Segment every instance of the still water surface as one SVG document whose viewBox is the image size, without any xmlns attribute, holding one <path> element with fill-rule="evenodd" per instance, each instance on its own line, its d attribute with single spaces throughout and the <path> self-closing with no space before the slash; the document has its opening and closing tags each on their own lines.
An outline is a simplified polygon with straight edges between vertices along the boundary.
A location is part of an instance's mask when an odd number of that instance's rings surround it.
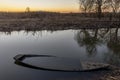
<svg viewBox="0 0 120 80">
<path fill-rule="evenodd" d="M 74 79 L 77 80 L 81 79 L 84 80 L 88 80 L 85 78 L 91 78 L 91 80 L 95 80 L 92 78 L 97 78 L 98 75 L 96 73 L 100 74 L 101 72 L 85 72 L 80 73 L 76 72 L 72 73 L 64 72 L 56 72 L 40 70 L 36 70 L 24 67 L 14 64 L 14 62 L 13 57 L 18 54 L 36 54 L 53 55 L 55 56 L 75 59 L 79 59 L 81 61 L 88 61 L 97 62 L 108 63 L 113 65 L 120 66 L 120 30 L 118 29 L 100 29 L 88 30 L 83 29 L 79 30 L 72 30 L 52 31 L 45 31 L 47 30 L 41 31 L 28 31 L 30 32 L 24 31 L 18 31 L 20 32 L 15 31 L 10 33 L 0 32 L 0 80 L 46 80 L 70 80 Z"/>
</svg>

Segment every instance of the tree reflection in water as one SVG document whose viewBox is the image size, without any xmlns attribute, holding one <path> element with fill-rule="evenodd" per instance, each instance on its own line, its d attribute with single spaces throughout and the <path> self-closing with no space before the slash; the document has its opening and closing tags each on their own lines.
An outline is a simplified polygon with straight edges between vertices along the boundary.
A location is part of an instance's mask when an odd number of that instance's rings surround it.
<svg viewBox="0 0 120 80">
<path fill-rule="evenodd" d="M 118 36 L 118 30 L 120 29 L 116 28 L 113 32 L 110 30 L 110 38 L 107 43 L 108 48 L 113 51 L 113 53 L 117 54 L 118 53 L 120 52 L 120 36 Z"/>
<path fill-rule="evenodd" d="M 119 30 L 119 28 L 117 28 L 113 30 L 111 29 L 109 33 L 110 35 L 109 36 L 109 40 L 107 42 L 107 46 L 109 50 L 108 54 L 107 52 L 106 54 L 105 61 L 106 59 L 108 63 L 113 64 L 119 66 L 120 66 L 119 62 L 120 64 L 120 35 L 118 34 Z M 107 55 L 109 55 L 109 59 L 108 56 Z"/>
<path fill-rule="evenodd" d="M 109 29 L 95 29 L 91 30 L 83 29 L 79 31 L 75 34 L 75 39 L 80 47 L 85 47 L 86 50 L 88 54 L 88 56 L 93 56 L 94 54 L 94 56 L 98 53 L 97 48 L 98 46 L 102 45 L 102 44 L 107 46 L 108 52 L 103 54 L 106 54 L 102 57 L 104 57 L 104 61 L 107 61 L 108 63 L 118 65 L 116 64 L 120 63 L 120 37 L 119 28 L 115 28 L 113 29 L 107 28 Z"/>
<path fill-rule="evenodd" d="M 97 45 L 99 45 L 103 42 L 102 41 L 98 36 L 98 29 L 91 30 L 83 29 L 79 31 L 78 31 L 76 35 L 75 34 L 75 39 L 78 43 L 80 47 L 85 47 L 87 52 L 89 56 L 94 55 L 97 53 Z"/>
</svg>

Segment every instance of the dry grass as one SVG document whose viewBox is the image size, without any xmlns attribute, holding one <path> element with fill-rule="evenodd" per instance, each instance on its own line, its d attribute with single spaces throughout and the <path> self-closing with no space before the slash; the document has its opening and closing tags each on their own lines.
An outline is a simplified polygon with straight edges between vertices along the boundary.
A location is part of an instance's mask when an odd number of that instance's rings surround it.
<svg viewBox="0 0 120 80">
<path fill-rule="evenodd" d="M 111 28 L 120 27 L 120 22 L 119 20 L 115 18 L 111 21 L 107 17 L 103 18 L 100 20 L 96 18 L 92 17 L 86 17 L 82 15 L 84 14 L 72 13 L 63 14 L 57 13 L 40 12 L 32 12 L 30 13 L 3 13 L 5 14 L 1 13 L 0 14 L 0 31 L 6 31 L 23 30 L 56 30 L 73 29 L 90 28 Z"/>
</svg>

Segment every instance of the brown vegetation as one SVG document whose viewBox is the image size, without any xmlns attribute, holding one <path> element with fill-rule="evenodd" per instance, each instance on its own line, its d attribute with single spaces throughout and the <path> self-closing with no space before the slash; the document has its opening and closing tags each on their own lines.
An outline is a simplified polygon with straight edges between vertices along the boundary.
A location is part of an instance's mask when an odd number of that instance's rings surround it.
<svg viewBox="0 0 120 80">
<path fill-rule="evenodd" d="M 84 13 L 59 13 L 43 12 L 30 12 L 28 13 L 0 13 L 0 31 L 11 31 L 18 30 L 16 31 L 23 30 L 58 30 L 73 29 L 90 28 L 111 28 L 120 27 L 120 23 L 119 19 L 115 17 L 111 19 L 110 18 L 110 13 L 104 13 L 104 18 L 103 18 L 100 20 L 95 17 L 98 16 L 94 13 L 90 13 L 85 16 L 84 17 Z"/>
</svg>

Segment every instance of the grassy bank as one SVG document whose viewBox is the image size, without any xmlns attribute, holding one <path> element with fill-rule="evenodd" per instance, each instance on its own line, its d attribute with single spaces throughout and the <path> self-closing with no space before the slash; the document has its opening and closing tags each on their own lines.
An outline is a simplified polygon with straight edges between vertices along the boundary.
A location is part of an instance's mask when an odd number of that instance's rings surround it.
<svg viewBox="0 0 120 80">
<path fill-rule="evenodd" d="M 18 19 L 0 19 L 0 31 L 12 31 L 27 30 L 59 30 L 74 29 L 90 28 L 94 29 L 95 28 L 114 28 L 118 27 L 116 28 L 120 27 L 120 22 L 117 20 L 110 21 L 106 19 L 106 20 L 104 19 L 100 20 L 92 18 L 85 18 L 71 17 L 73 16 L 67 17 L 60 17 L 54 16 L 56 17 L 50 17 L 38 18 L 34 18 Z"/>
</svg>

